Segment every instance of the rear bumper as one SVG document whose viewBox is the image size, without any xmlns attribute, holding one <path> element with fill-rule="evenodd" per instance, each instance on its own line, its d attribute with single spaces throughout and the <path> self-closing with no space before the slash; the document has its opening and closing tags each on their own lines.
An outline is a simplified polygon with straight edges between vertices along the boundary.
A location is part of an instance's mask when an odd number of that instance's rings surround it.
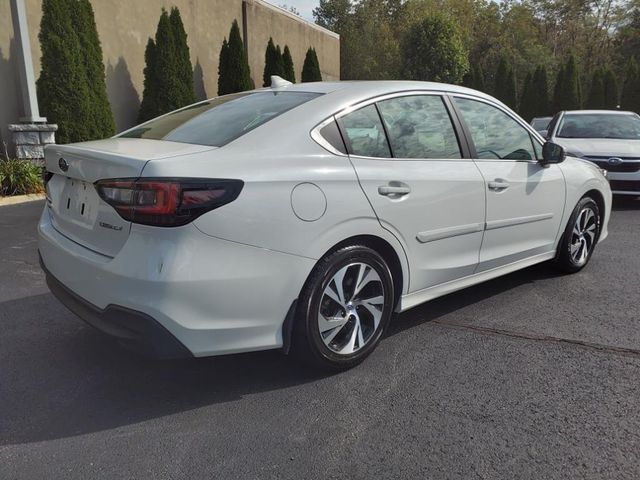
<svg viewBox="0 0 640 480">
<path fill-rule="evenodd" d="M 117 305 L 109 305 L 106 309 L 101 309 L 88 302 L 68 289 L 49 272 L 40 257 L 40 264 L 46 276 L 47 285 L 56 298 L 71 311 L 87 323 L 93 327 L 117 340 L 123 347 L 154 358 L 184 358 L 193 357 L 192 353 L 158 322 L 149 315 Z"/>
<path fill-rule="evenodd" d="M 279 348 L 283 346 L 283 323 L 290 307 L 316 261 L 312 259 L 245 245 L 205 235 L 192 224 L 175 228 L 158 228 L 133 225 L 127 241 L 115 257 L 105 257 L 74 242 L 60 233 L 53 227 L 46 205 L 38 227 L 40 256 L 54 292 L 64 304 L 92 325 L 115 336 L 124 344 L 148 334 L 155 338 L 164 330 L 195 357 Z M 165 340 L 142 341 L 143 346 L 162 352 L 171 341 Z"/>
</svg>

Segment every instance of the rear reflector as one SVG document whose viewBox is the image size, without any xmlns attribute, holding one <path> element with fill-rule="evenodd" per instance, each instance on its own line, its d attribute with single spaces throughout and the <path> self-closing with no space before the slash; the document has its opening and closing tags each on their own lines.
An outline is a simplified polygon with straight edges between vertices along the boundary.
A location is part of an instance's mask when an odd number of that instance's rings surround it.
<svg viewBox="0 0 640 480">
<path fill-rule="evenodd" d="M 146 178 L 142 179 L 116 179 L 102 180 L 95 183 L 96 190 L 101 198 L 115 209 L 123 219 L 136 223 L 156 226 L 171 227 L 185 225 L 204 213 L 226 204 L 236 199 L 243 187 L 243 182 L 239 180 L 221 179 L 181 179 Z"/>
</svg>

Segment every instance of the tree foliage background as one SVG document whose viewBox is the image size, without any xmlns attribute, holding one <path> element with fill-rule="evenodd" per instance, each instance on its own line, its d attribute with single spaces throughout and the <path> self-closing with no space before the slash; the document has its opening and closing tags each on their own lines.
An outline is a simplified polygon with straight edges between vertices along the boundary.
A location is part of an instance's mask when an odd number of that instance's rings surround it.
<svg viewBox="0 0 640 480">
<path fill-rule="evenodd" d="M 61 143 L 75 142 L 103 138 L 113 135 L 115 131 L 114 121 L 107 95 L 102 50 L 95 24 L 93 10 L 88 0 L 44 0 L 42 4 L 42 17 L 39 36 L 42 50 L 41 71 L 37 84 L 37 93 L 41 111 L 50 122 L 58 124 L 57 140 Z"/>
<path fill-rule="evenodd" d="M 549 99 L 542 99 L 548 106 L 547 110 L 536 109 L 536 115 L 552 113 L 557 106 L 586 102 L 594 72 L 607 66 L 618 80 L 618 88 L 627 84 L 626 75 L 636 70 L 626 67 L 631 57 L 640 62 L 640 0 L 502 0 L 498 2 L 487 0 L 321 0 L 314 12 L 316 23 L 341 34 L 341 79 L 402 79 L 407 56 L 413 56 L 418 48 L 405 41 L 416 25 L 433 15 L 446 15 L 456 26 L 470 66 L 464 79 L 465 85 L 495 94 L 497 85 L 507 85 L 511 90 L 511 75 L 515 86 L 515 96 L 509 91 L 509 102 L 517 109 L 526 97 L 523 90 L 527 76 L 531 74 L 530 85 L 540 90 L 546 82 Z M 506 78 L 495 78 L 502 58 L 507 65 Z M 533 78 L 536 70 L 542 68 L 547 80 Z M 557 78 L 569 83 L 555 92 Z M 637 77 L 632 84 L 640 82 Z"/>
</svg>

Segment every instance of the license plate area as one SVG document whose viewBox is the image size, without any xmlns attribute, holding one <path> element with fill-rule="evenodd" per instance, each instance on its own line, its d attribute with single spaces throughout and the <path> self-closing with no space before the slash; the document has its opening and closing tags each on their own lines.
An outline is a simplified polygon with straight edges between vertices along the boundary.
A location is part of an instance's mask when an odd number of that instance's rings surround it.
<svg viewBox="0 0 640 480">
<path fill-rule="evenodd" d="M 60 198 L 59 213 L 65 218 L 74 222 L 88 226 L 92 226 L 96 218 L 99 200 L 96 191 L 92 184 L 77 179 L 67 178 Z"/>
</svg>

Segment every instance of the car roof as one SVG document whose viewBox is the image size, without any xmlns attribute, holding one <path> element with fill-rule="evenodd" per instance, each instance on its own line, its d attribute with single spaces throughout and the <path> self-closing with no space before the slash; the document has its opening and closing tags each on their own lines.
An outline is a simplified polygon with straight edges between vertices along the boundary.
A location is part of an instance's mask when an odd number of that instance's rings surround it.
<svg viewBox="0 0 640 480">
<path fill-rule="evenodd" d="M 468 94 L 478 97 L 489 99 L 495 102 L 496 99 L 482 92 L 465 87 L 449 84 L 433 82 L 411 81 L 394 80 L 386 81 L 354 80 L 352 81 L 314 82 L 293 84 L 275 88 L 268 87 L 260 90 L 283 91 L 293 91 L 319 93 L 330 93 L 338 91 L 342 93 L 353 93 L 359 96 L 370 94 L 369 96 L 383 95 L 387 93 L 416 90 Z"/>
<path fill-rule="evenodd" d="M 565 114 L 580 115 L 585 114 L 609 114 L 630 115 L 636 115 L 635 113 L 630 111 L 613 110 L 599 109 L 601 110 L 592 109 L 590 110 L 573 110 L 565 111 Z"/>
</svg>

